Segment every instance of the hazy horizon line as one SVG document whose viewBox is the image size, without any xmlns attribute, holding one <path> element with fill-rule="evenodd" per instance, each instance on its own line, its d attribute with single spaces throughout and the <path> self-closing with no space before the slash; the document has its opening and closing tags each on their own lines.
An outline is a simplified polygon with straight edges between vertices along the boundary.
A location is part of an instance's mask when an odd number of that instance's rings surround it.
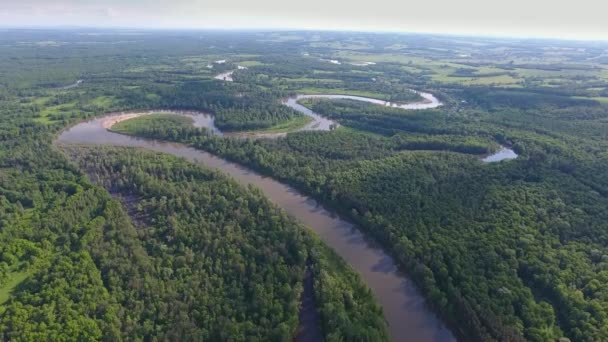
<svg viewBox="0 0 608 342">
<path fill-rule="evenodd" d="M 512 40 L 550 40 L 575 42 L 608 43 L 608 38 L 604 39 L 600 39 L 593 37 L 565 37 L 567 38 L 543 35 L 528 35 L 492 33 L 454 32 L 414 30 L 410 31 L 395 29 L 383 29 L 373 30 L 361 28 L 349 28 L 337 29 L 310 27 L 266 27 L 250 26 L 236 27 L 220 26 L 198 27 L 180 27 L 137 25 L 130 26 L 120 25 L 71 25 L 59 24 L 55 25 L 51 24 L 43 25 L 4 25 L 0 23 L 0 29 L 9 29 L 18 30 L 22 29 L 51 30 L 71 29 L 124 30 L 163 31 L 227 31 L 270 32 L 300 31 L 311 32 L 334 32 L 338 33 L 342 32 L 363 33 L 388 34 L 401 34 L 439 36 L 465 37 L 474 38 L 484 38 Z"/>
</svg>

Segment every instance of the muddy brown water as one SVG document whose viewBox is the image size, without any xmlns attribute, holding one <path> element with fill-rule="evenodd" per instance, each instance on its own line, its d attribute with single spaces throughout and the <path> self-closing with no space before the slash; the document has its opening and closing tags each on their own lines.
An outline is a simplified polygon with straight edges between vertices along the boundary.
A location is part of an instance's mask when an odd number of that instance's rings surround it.
<svg viewBox="0 0 608 342">
<path fill-rule="evenodd" d="M 251 184 L 260 189 L 275 204 L 283 209 L 290 215 L 317 233 L 327 245 L 333 249 L 360 274 L 363 280 L 372 291 L 378 303 L 382 306 L 385 318 L 388 323 L 391 336 L 394 341 L 455 341 L 454 337 L 433 312 L 428 309 L 423 298 L 411 280 L 397 268 L 395 261 L 378 246 L 366 239 L 362 233 L 351 223 L 326 209 L 313 199 L 302 194 L 292 187 L 268 177 L 263 176 L 249 169 L 202 151 L 180 144 L 152 140 L 118 134 L 107 130 L 108 120 L 115 120 L 114 116 L 122 114 L 113 114 L 108 116 L 80 123 L 62 132 L 56 140 L 57 144 L 79 144 L 129 146 L 170 154 L 220 170 L 245 185 Z M 197 124 L 204 125 L 206 121 L 202 120 Z"/>
<path fill-rule="evenodd" d="M 321 328 L 319 323 L 321 319 L 315 304 L 314 293 L 314 280 L 310 260 L 307 261 L 305 275 L 303 281 L 303 290 L 300 301 L 301 303 L 299 315 L 299 325 L 296 331 L 294 342 L 317 342 L 323 340 Z"/>
</svg>

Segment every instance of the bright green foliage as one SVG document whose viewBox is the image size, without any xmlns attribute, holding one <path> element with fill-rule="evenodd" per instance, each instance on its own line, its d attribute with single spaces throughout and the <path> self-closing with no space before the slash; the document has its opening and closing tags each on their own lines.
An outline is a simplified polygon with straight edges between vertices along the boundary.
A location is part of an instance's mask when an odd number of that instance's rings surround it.
<svg viewBox="0 0 608 342">
<path fill-rule="evenodd" d="M 337 308 L 334 313 L 350 318 L 345 321 L 323 327 L 324 334 L 345 338 L 354 328 L 378 341 L 386 339 L 386 329 L 381 310 L 374 304 L 370 291 L 360 284 L 359 278 L 306 231 L 273 206 L 258 192 L 245 189 L 220 174 L 173 157 L 125 148 L 76 149 L 68 151 L 94 179 L 121 199 L 138 227 L 137 241 L 130 242 L 142 246 L 146 264 L 151 264 L 151 270 L 141 274 L 146 285 L 142 317 L 148 317 L 147 302 L 162 302 L 164 309 L 138 324 L 144 335 L 217 340 L 288 340 L 298 324 L 297 316 L 305 261 L 310 257 L 318 275 L 316 291 L 320 311 L 325 307 Z M 356 307 L 348 307 L 341 303 L 347 295 Z M 145 330 L 151 323 L 155 332 Z"/>
<path fill-rule="evenodd" d="M 5 340 L 104 340 L 171 339 L 267 340 L 287 338 L 295 326 L 297 301 L 305 259 L 313 260 L 317 300 L 327 340 L 386 339 L 386 332 L 377 306 L 357 277 L 300 228 L 254 193 L 206 170 L 157 155 L 101 149 L 94 152 L 101 164 L 78 152 L 90 169 L 72 164 L 52 146 L 53 135 L 71 124 L 106 112 L 158 108 L 198 110 L 215 113 L 219 128 L 231 130 L 271 129 L 302 117 L 280 105 L 280 100 L 298 93 L 349 93 L 395 101 L 416 100 L 408 89 L 431 91 L 446 105 L 435 110 L 411 112 L 347 101 L 322 101 L 306 104 L 340 121 L 342 128 L 331 132 L 300 132 L 284 139 L 252 141 L 218 138 L 167 117 L 162 125 L 150 121 L 134 130 L 137 134 L 181 141 L 237 161 L 292 184 L 347 215 L 394 256 L 423 291 L 431 306 L 464 341 L 550 341 L 568 338 L 573 341 L 608 341 L 608 216 L 608 107 L 599 100 L 608 96 L 605 43 L 484 39 L 355 33 L 157 32 L 133 36 L 114 31 L 95 36 L 72 31 L 4 31 L 0 37 L 0 329 Z M 482 164 L 479 156 L 498 148 L 498 144 L 511 145 L 521 155 L 517 160 L 494 164 Z M 234 72 L 234 83 L 212 79 L 215 74 L 233 68 L 244 60 L 250 68 Z M 125 200 L 127 210 L 103 188 L 88 181 L 89 175 Z M 242 276 L 242 268 L 254 265 L 255 285 Z M 247 235 L 250 224 L 259 223 L 268 229 Z M 268 250 L 247 249 L 258 239 L 267 244 Z M 208 70 L 206 65 L 217 59 L 230 60 Z M 258 205 L 236 207 L 232 200 Z M 79 78 L 85 82 L 65 90 Z"/>
<path fill-rule="evenodd" d="M 111 129 L 116 132 L 125 133 L 130 131 L 137 130 L 141 127 L 162 127 L 168 129 L 175 129 L 184 126 L 188 126 L 193 124 L 192 118 L 184 116 L 172 114 L 152 114 L 143 116 L 138 120 L 128 120 L 119 122 L 112 126 Z"/>
<path fill-rule="evenodd" d="M 443 130 L 445 135 L 421 134 L 384 137 L 345 130 L 333 132 L 301 132 L 280 140 L 240 141 L 221 139 L 192 128 L 178 140 L 230 158 L 287 181 L 303 189 L 348 215 L 391 250 L 414 278 L 437 310 L 448 320 L 479 340 L 528 340 L 541 341 L 567 336 L 579 341 L 592 335 L 601 340 L 608 336 L 606 290 L 601 285 L 606 273 L 607 210 L 605 173 L 598 169 L 608 161 L 601 151 L 602 142 L 564 135 L 570 145 L 523 127 L 535 128 L 529 122 L 518 129 L 495 129 L 501 117 L 486 116 L 483 124 L 466 128 L 472 134 L 479 134 L 478 143 L 490 134 L 504 141 L 516 141 L 516 148 L 522 154 L 518 160 L 496 164 L 484 164 L 476 157 L 458 153 L 418 151 L 402 152 L 403 146 L 418 139 L 422 145 L 446 137 L 451 144 L 459 139 L 459 127 L 445 128 L 441 120 L 429 121 L 425 125 Z M 143 128 L 137 134 L 168 139 L 175 135 L 170 132 L 154 131 Z M 587 128 L 583 124 L 575 126 L 580 130 Z M 551 109 L 559 116 L 562 109 Z"/>
</svg>

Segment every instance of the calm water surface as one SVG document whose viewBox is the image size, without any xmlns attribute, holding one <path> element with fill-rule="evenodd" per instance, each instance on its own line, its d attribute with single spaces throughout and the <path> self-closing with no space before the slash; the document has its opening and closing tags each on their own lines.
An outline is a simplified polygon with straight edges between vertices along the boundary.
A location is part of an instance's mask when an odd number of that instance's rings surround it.
<svg viewBox="0 0 608 342">
<path fill-rule="evenodd" d="M 505 146 L 501 146 L 501 149 L 493 154 L 490 155 L 482 159 L 482 161 L 487 163 L 498 162 L 503 160 L 507 160 L 516 159 L 518 156 L 516 152 L 509 148 Z"/>
<path fill-rule="evenodd" d="M 96 144 L 139 147 L 154 151 L 172 154 L 222 171 L 245 185 L 251 184 L 261 189 L 270 200 L 289 214 L 319 234 L 325 243 L 331 247 L 359 273 L 382 307 L 389 326 L 392 339 L 396 341 L 455 341 L 453 335 L 425 305 L 424 299 L 417 290 L 412 281 L 399 271 L 393 259 L 378 246 L 364 238 L 363 234 L 352 224 L 327 210 L 313 199 L 303 195 L 291 187 L 239 165 L 181 144 L 165 142 L 117 134 L 106 130 L 114 123 L 131 117 L 161 112 L 181 114 L 191 117 L 195 126 L 210 129 L 214 134 L 224 135 L 215 125 L 213 116 L 206 113 L 166 110 L 152 110 L 140 112 L 114 113 L 78 124 L 64 131 L 55 141 L 60 144 Z M 424 100 L 414 103 L 400 104 L 365 97 L 346 95 L 301 95 L 285 100 L 283 104 L 313 118 L 312 122 L 299 130 L 329 130 L 338 124 L 334 121 L 326 118 L 299 104 L 299 100 L 311 98 L 344 99 L 363 101 L 380 105 L 406 109 L 427 109 L 439 107 L 443 104 L 430 93 L 418 92 Z M 518 157 L 514 151 L 503 146 L 500 151 L 484 158 L 483 162 L 494 162 Z M 232 71 L 215 76 L 217 79 L 232 81 Z M 249 135 L 247 136 L 272 138 L 285 135 L 285 133 Z M 239 134 L 228 133 L 227 135 L 239 136 Z"/>
<path fill-rule="evenodd" d="M 251 184 L 261 189 L 270 200 L 289 214 L 314 231 L 359 273 L 382 307 L 389 326 L 391 336 L 394 341 L 455 341 L 453 335 L 425 305 L 425 301 L 409 278 L 399 271 L 393 259 L 378 246 L 366 240 L 361 232 L 352 224 L 327 210 L 313 199 L 303 195 L 293 188 L 268 177 L 262 176 L 251 170 L 207 153 L 180 144 L 157 141 L 123 135 L 111 132 L 105 128 L 109 120 L 115 120 L 117 116 L 125 113 L 116 113 L 105 117 L 78 124 L 64 131 L 55 141 L 59 144 L 97 144 L 139 147 L 154 151 L 167 153 L 200 163 L 208 167 L 218 169 L 245 185 Z M 204 125 L 210 122 L 200 119 L 196 125 Z"/>
<path fill-rule="evenodd" d="M 424 92 L 415 91 L 411 91 L 421 96 L 423 100 L 407 103 L 398 103 L 377 99 L 359 96 L 349 95 L 329 95 L 325 94 L 311 95 L 299 95 L 292 99 L 296 101 L 304 99 L 346 99 L 371 103 L 384 106 L 409 110 L 430 109 L 439 107 L 443 105 L 433 94 Z"/>
<path fill-rule="evenodd" d="M 307 99 L 345 99 L 366 102 L 380 105 L 409 110 L 437 108 L 443 104 L 431 93 L 417 92 L 424 100 L 417 102 L 400 104 L 382 100 L 360 96 L 332 94 L 314 95 L 299 95 L 289 98 L 283 102 L 283 104 L 299 112 L 312 118 L 312 122 L 299 130 L 329 130 L 333 127 L 339 127 L 338 123 L 323 116 L 298 103 L 299 101 Z"/>
<path fill-rule="evenodd" d="M 232 76 L 234 72 L 234 70 L 226 72 L 214 76 L 214 79 L 226 81 L 231 82 L 233 82 L 233 80 Z"/>
</svg>

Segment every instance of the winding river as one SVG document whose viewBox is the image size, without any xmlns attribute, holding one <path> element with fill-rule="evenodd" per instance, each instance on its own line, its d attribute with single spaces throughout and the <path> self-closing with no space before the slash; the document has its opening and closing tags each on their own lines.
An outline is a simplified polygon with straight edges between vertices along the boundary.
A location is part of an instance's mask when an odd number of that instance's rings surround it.
<svg viewBox="0 0 608 342">
<path fill-rule="evenodd" d="M 432 94 L 427 92 L 411 90 L 422 98 L 420 101 L 405 103 L 399 103 L 361 96 L 334 94 L 304 94 L 289 98 L 283 101 L 282 104 L 312 118 L 311 122 L 295 131 L 312 130 L 331 130 L 332 128 L 339 127 L 338 123 L 319 114 L 300 104 L 299 101 L 307 99 L 345 99 L 365 102 L 394 108 L 398 108 L 406 110 L 417 110 L 438 108 L 444 104 Z M 499 150 L 482 158 L 482 162 L 487 163 L 499 162 L 505 160 L 517 159 L 518 155 L 511 148 L 501 145 Z M 230 132 L 223 135 L 235 137 L 258 138 L 273 138 L 285 136 L 288 133 L 246 133 Z M 239 65 L 237 70 L 232 70 L 216 75 L 214 79 L 230 82 L 233 82 L 232 74 L 238 70 L 247 68 Z M 221 132 L 213 124 L 210 128 L 215 133 Z"/>
<path fill-rule="evenodd" d="M 328 131 L 341 125 L 335 121 L 327 118 L 300 104 L 299 101 L 307 99 L 345 99 L 366 102 L 379 105 L 408 110 L 430 109 L 439 107 L 443 105 L 434 95 L 430 93 L 414 91 L 421 96 L 422 100 L 416 102 L 406 103 L 398 103 L 360 96 L 332 94 L 314 95 L 299 95 L 285 99 L 282 104 L 291 108 L 313 119 L 304 126 L 293 131 L 302 131 L 313 130 Z M 170 113 L 186 115 L 192 118 L 196 127 L 202 127 L 206 128 L 216 135 L 223 136 L 241 138 L 276 138 L 285 136 L 287 132 L 270 133 L 242 132 L 223 132 L 216 126 L 212 115 L 205 113 L 193 111 L 185 111 L 160 109 L 156 110 L 140 111 L 124 113 L 117 113 L 107 114 L 114 118 L 110 121 L 114 123 L 139 116 L 155 113 Z M 481 159 L 484 163 L 490 163 L 513 159 L 519 157 L 513 150 L 505 146 L 501 146 L 500 150 L 494 153 L 488 155 Z M 108 129 L 111 126 L 106 123 Z M 217 78 L 223 75 L 222 74 L 215 77 Z"/>
<path fill-rule="evenodd" d="M 261 189 L 272 202 L 315 232 L 359 273 L 382 307 L 389 326 L 391 336 L 394 341 L 455 341 L 453 335 L 425 305 L 425 301 L 411 280 L 397 268 L 395 261 L 378 246 L 364 238 L 363 234 L 351 223 L 341 218 L 323 207 L 313 199 L 302 194 L 295 189 L 268 177 L 263 176 L 249 169 L 210 154 L 181 144 L 158 141 L 118 134 L 108 130 L 114 123 L 139 115 L 139 113 L 116 113 L 78 124 L 62 132 L 55 142 L 59 144 L 96 144 L 137 147 L 159 152 L 167 153 L 220 170 L 245 185 L 251 184 Z M 190 113 L 181 113 L 193 117 L 196 127 L 208 127 L 210 117 L 206 115 L 197 115 Z"/>
<path fill-rule="evenodd" d="M 426 109 L 437 108 L 443 104 L 432 94 L 423 92 L 417 92 L 422 98 L 422 100 L 417 102 L 401 104 L 367 97 L 348 95 L 299 95 L 289 98 L 282 103 L 291 108 L 312 118 L 313 120 L 300 130 L 329 130 L 333 127 L 339 126 L 337 122 L 324 117 L 319 114 L 300 104 L 299 101 L 307 99 L 345 99 L 366 102 L 379 105 L 410 110 L 419 109 Z"/>
<path fill-rule="evenodd" d="M 443 105 L 433 94 L 425 92 L 416 91 L 412 90 L 412 91 L 420 96 L 422 100 L 416 102 L 402 103 L 398 103 L 360 96 L 346 95 L 328 95 L 324 94 L 312 95 L 298 95 L 295 97 L 289 99 L 286 104 L 293 108 L 291 104 L 304 99 L 343 99 L 366 102 L 383 106 L 403 109 L 408 110 L 431 109 L 439 107 Z"/>
<path fill-rule="evenodd" d="M 62 132 L 56 140 L 56 144 L 98 144 L 137 147 L 159 152 L 167 153 L 220 170 L 245 185 L 251 184 L 261 189 L 272 202 L 315 232 L 359 273 L 382 307 L 386 319 L 388 323 L 391 336 L 394 341 L 455 341 L 454 336 L 426 306 L 424 299 L 410 279 L 399 270 L 394 260 L 377 245 L 370 241 L 351 223 L 325 208 L 313 199 L 302 194 L 295 189 L 271 178 L 262 176 L 254 171 L 205 152 L 180 144 L 141 138 L 114 133 L 108 130 L 115 123 L 138 116 L 160 112 L 175 113 L 191 117 L 195 127 L 204 127 L 219 135 L 224 135 L 214 124 L 213 115 L 197 112 L 162 110 L 153 110 L 142 112 L 112 113 L 103 117 L 80 123 Z M 297 103 L 300 99 L 315 98 L 348 99 L 407 109 L 434 108 L 443 105 L 432 94 L 419 93 L 424 100 L 409 104 L 396 104 L 380 100 L 348 95 L 302 95 L 284 100 L 284 104 L 314 119 L 301 130 L 330 130 L 336 123 Z M 284 135 L 286 133 L 260 135 L 259 137 L 272 137 Z M 499 153 L 510 154 L 503 149 Z"/>
</svg>

